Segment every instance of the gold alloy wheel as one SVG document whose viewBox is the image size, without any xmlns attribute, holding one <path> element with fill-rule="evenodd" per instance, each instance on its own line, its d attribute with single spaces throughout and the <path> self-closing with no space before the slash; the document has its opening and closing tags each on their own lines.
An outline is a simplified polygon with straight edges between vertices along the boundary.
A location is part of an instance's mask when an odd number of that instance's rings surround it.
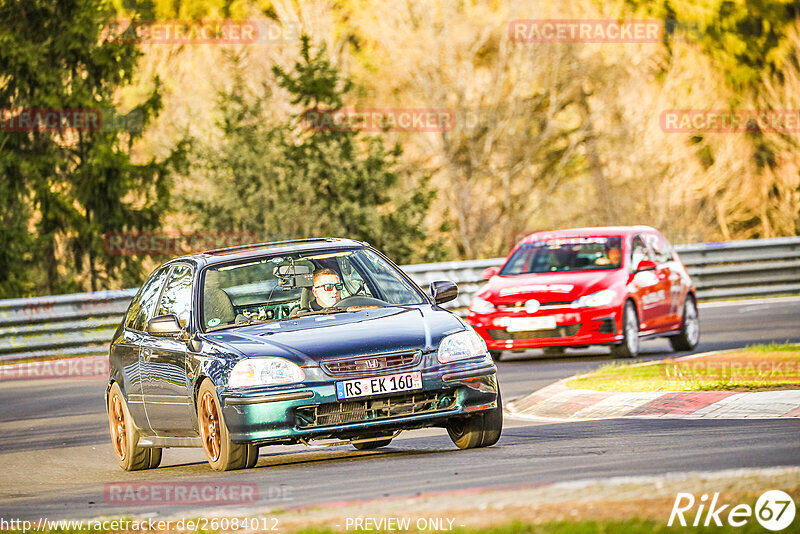
<svg viewBox="0 0 800 534">
<path fill-rule="evenodd" d="M 112 395 L 111 406 L 109 413 L 109 421 L 113 446 L 116 453 L 120 461 L 126 460 L 126 422 L 121 400 L 119 395 Z"/>
<path fill-rule="evenodd" d="M 201 400 L 200 417 L 200 428 L 203 445 L 206 454 L 211 461 L 215 461 L 219 459 L 221 448 L 220 423 L 218 412 L 215 400 L 210 392 L 206 392 Z"/>
</svg>

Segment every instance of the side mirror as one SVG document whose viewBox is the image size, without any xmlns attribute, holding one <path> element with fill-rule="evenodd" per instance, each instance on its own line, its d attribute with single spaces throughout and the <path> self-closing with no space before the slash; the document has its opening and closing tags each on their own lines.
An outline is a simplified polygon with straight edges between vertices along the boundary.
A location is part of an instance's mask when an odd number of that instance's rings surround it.
<svg viewBox="0 0 800 534">
<path fill-rule="evenodd" d="M 639 262 L 636 268 L 636 272 L 646 271 L 651 270 L 655 270 L 657 266 L 656 262 L 648 259 L 644 259 Z"/>
<path fill-rule="evenodd" d="M 481 276 L 483 279 L 487 279 L 487 280 L 495 276 L 499 273 L 500 269 L 499 265 L 494 267 L 490 267 L 481 272 Z"/>
<path fill-rule="evenodd" d="M 180 325 L 177 317 L 173 314 L 168 314 L 155 317 L 147 323 L 146 332 L 154 336 L 161 337 L 168 337 L 181 338 L 183 335 L 183 331 Z"/>
<path fill-rule="evenodd" d="M 430 292 L 436 304 L 440 304 L 454 300 L 458 295 L 458 287 L 453 281 L 435 281 L 430 284 Z"/>
</svg>

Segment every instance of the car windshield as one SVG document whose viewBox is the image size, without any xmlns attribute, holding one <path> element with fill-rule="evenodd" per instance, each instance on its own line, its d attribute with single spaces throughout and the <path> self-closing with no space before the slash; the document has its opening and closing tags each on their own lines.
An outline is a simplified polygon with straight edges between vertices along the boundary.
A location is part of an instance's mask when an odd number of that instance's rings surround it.
<svg viewBox="0 0 800 534">
<path fill-rule="evenodd" d="M 414 305 L 426 302 L 425 298 L 399 271 L 373 250 L 359 249 L 273 255 L 253 258 L 233 264 L 215 265 L 204 270 L 203 287 L 202 323 L 205 330 L 213 330 L 258 322 L 270 322 L 312 314 L 348 312 L 373 307 Z"/>
<path fill-rule="evenodd" d="M 621 266 L 621 238 L 615 237 L 573 237 L 550 239 L 524 244 L 517 249 L 499 273 L 501 275 L 515 275 L 531 273 L 540 273 L 616 269 Z"/>
</svg>

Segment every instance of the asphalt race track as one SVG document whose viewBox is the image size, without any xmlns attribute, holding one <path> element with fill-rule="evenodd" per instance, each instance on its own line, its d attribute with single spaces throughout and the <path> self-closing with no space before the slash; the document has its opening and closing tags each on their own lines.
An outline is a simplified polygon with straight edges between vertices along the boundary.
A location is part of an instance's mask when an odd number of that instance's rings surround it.
<svg viewBox="0 0 800 534">
<path fill-rule="evenodd" d="M 800 465 L 800 420 L 617 420 L 564 423 L 533 423 L 508 419 L 500 443 L 485 450 L 458 451 L 442 428 L 404 433 L 384 450 L 359 452 L 348 446 L 312 450 L 301 446 L 263 448 L 256 469 L 219 474 L 210 470 L 200 449 L 165 449 L 161 469 L 127 474 L 118 468 L 111 447 L 103 399 L 104 381 L 75 379 L 0 382 L 0 517 L 30 520 L 130 515 L 163 517 L 200 516 L 213 511 L 234 514 L 246 511 L 242 505 L 132 505 L 109 502 L 104 493 L 112 482 L 216 482 L 258 484 L 259 502 L 246 507 L 247 513 L 336 501 L 411 495 L 428 492 L 538 484 L 579 479 L 689 471 Z M 800 298 L 712 304 L 700 307 L 701 339 L 697 352 L 725 349 L 766 342 L 800 342 Z M 570 351 L 567 357 L 545 359 L 536 351 L 508 353 L 499 365 L 504 400 L 508 401 L 566 377 L 612 361 L 607 349 Z M 641 361 L 673 356 L 666 339 L 643 342 Z"/>
</svg>

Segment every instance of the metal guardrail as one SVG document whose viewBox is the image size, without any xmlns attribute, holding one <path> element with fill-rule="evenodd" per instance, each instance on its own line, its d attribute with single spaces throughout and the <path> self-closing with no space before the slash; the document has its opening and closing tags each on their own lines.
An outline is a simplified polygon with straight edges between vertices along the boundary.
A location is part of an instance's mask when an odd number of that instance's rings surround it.
<svg viewBox="0 0 800 534">
<path fill-rule="evenodd" d="M 137 289 L 130 289 L 21 299 L 0 300 L 0 360 L 38 359 L 56 356 L 105 353 L 110 340 Z"/>
<path fill-rule="evenodd" d="M 57 356 L 106 353 L 109 342 L 136 290 L 131 289 L 23 299 L 0 300 L 0 361 L 47 358 Z M 701 300 L 783 294 L 800 294 L 800 237 L 698 244 L 676 246 L 677 251 L 693 278 Z M 402 268 L 424 289 L 434 280 L 452 280 L 459 284 L 459 297 L 446 306 L 458 313 L 463 313 L 472 297 L 485 282 L 480 273 L 488 267 L 499 266 L 505 258 L 409 265 Z"/>
</svg>

